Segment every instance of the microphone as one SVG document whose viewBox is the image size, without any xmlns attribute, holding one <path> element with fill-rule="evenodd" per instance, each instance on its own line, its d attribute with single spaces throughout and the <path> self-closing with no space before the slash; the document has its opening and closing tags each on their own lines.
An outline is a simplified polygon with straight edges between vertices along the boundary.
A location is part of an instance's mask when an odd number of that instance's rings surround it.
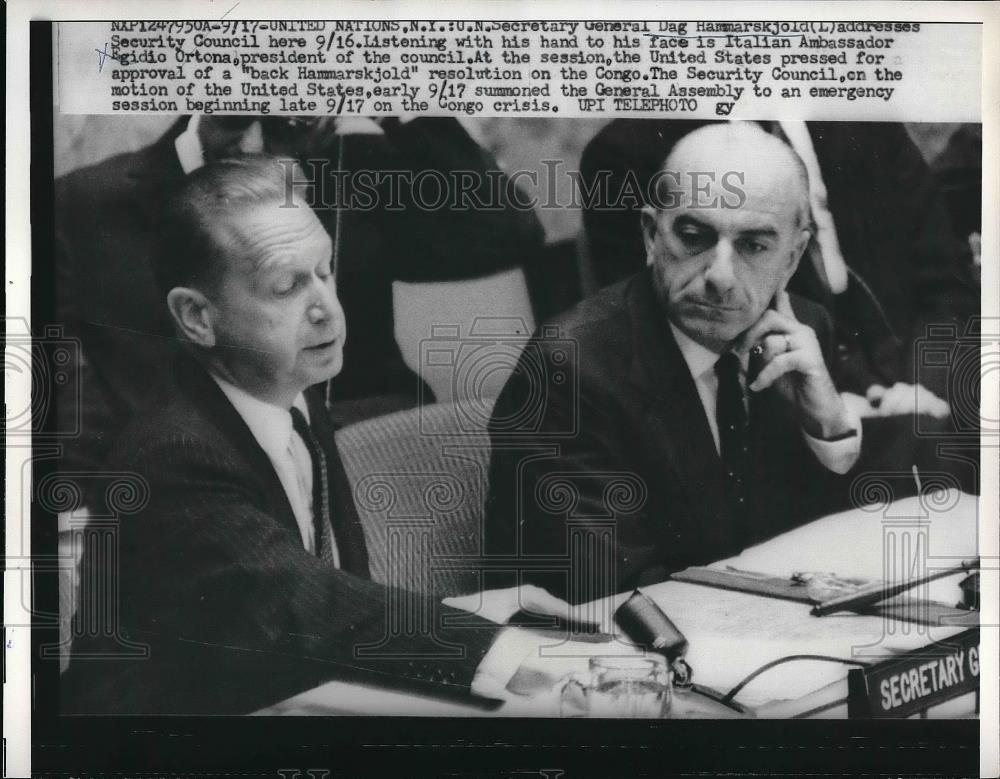
<svg viewBox="0 0 1000 779">
<path fill-rule="evenodd" d="M 615 611 L 615 620 L 626 636 L 636 644 L 663 655 L 675 673 L 675 686 L 691 686 L 692 670 L 684 658 L 688 647 L 687 639 L 655 602 L 639 590 L 635 590 L 631 596 Z"/>
</svg>

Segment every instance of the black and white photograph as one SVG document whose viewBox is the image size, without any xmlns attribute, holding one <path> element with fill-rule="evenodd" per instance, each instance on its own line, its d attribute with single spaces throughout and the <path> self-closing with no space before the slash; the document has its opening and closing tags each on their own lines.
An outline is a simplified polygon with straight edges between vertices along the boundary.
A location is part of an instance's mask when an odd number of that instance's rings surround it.
<svg viewBox="0 0 1000 779">
<path fill-rule="evenodd" d="M 5 684 L 5 776 L 365 776 L 988 775 L 997 764 L 997 390 L 1000 314 L 997 310 L 996 9 L 975 3 L 872 6 L 725 3 L 718 17 L 688 3 L 563 21 L 554 6 L 536 19 L 463 3 L 464 19 L 421 22 L 412 8 L 261 3 L 167 5 L 54 3 L 37 15 L 21 2 L 24 148 L 8 146 L 8 231 Z"/>
</svg>

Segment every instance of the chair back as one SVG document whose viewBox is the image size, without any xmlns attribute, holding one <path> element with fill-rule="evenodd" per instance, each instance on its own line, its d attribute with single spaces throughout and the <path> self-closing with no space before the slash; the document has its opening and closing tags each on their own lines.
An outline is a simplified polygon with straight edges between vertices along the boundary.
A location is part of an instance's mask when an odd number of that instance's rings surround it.
<svg viewBox="0 0 1000 779">
<path fill-rule="evenodd" d="M 442 597 L 473 592 L 481 588 L 476 562 L 481 554 L 483 508 L 486 496 L 490 447 L 486 427 L 492 404 L 460 402 L 432 404 L 359 422 L 337 431 L 337 442 L 364 531 L 372 578 L 391 587 Z"/>
</svg>

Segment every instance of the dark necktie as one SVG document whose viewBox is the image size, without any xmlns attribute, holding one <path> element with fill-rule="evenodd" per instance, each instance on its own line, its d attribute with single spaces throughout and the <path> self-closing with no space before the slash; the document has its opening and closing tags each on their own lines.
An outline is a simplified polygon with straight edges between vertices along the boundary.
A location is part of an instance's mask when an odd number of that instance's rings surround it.
<svg viewBox="0 0 1000 779">
<path fill-rule="evenodd" d="M 720 454 L 726 475 L 726 493 L 735 521 L 737 536 L 741 544 L 745 543 L 748 532 L 749 507 L 747 493 L 747 480 L 749 476 L 749 447 L 748 420 L 740 377 L 740 365 L 738 357 L 730 352 L 721 356 L 716 363 L 715 370 L 718 380 L 718 389 L 716 415 L 720 441 Z"/>
<path fill-rule="evenodd" d="M 330 517 L 330 497 L 326 457 L 319 442 L 299 408 L 292 407 L 291 412 L 294 430 L 301 437 L 309 452 L 312 463 L 313 483 L 313 493 L 312 502 L 316 555 L 325 561 L 333 563 L 335 559 L 333 551 L 333 533 Z"/>
</svg>

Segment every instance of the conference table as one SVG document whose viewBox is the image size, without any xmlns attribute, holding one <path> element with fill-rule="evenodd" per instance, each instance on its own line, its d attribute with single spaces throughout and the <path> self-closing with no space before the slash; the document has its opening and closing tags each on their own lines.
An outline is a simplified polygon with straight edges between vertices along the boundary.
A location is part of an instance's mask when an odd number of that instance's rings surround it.
<svg viewBox="0 0 1000 779">
<path fill-rule="evenodd" d="M 963 596 L 958 584 L 967 574 L 959 573 L 928 583 L 865 613 L 840 612 L 821 617 L 812 616 L 810 603 L 689 581 L 670 580 L 642 588 L 689 640 L 686 658 L 693 670 L 693 682 L 724 694 L 764 664 L 793 655 L 822 656 L 846 662 L 804 659 L 782 664 L 757 676 L 734 696 L 742 712 L 690 691 L 675 690 L 669 718 L 740 717 L 773 718 L 810 717 L 845 718 L 848 710 L 848 671 L 852 665 L 878 663 L 957 636 L 978 625 L 978 612 L 954 609 Z M 794 574 L 835 574 L 840 578 L 898 581 L 951 568 L 961 561 L 979 556 L 978 497 L 954 490 L 945 490 L 896 501 L 870 505 L 822 518 L 702 569 L 738 583 L 742 578 L 791 580 Z M 331 681 L 260 711 L 258 715 L 332 715 L 494 717 L 558 717 L 560 713 L 557 693 L 510 700 L 493 709 L 355 682 Z M 615 632 L 612 613 L 631 593 L 626 592 L 582 607 L 583 618 L 597 620 L 604 631 Z M 920 714 L 933 717 L 975 717 L 978 709 L 975 692 L 948 701 Z M 925 619 L 927 603 L 938 608 L 936 619 Z M 984 570 L 981 575 L 997 575 L 996 571 Z"/>
</svg>

